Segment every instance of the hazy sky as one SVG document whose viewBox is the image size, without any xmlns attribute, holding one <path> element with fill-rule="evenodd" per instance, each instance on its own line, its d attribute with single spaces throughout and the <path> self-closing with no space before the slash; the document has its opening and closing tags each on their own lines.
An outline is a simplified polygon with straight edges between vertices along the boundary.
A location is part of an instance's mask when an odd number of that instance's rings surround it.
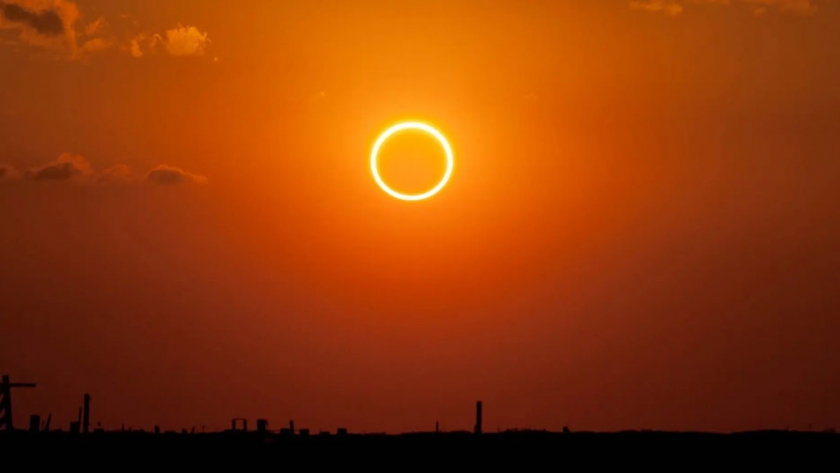
<svg viewBox="0 0 840 473">
<path fill-rule="evenodd" d="M 266 418 L 275 429 L 289 421 L 313 430 L 390 431 L 473 428 L 474 401 L 484 400 L 485 428 L 686 429 L 828 428 L 840 426 L 840 219 L 840 3 L 825 0 L 637 1 L 425 1 L 0 0 L 0 371 L 39 387 L 15 393 L 16 425 L 24 428 L 29 413 L 52 414 L 54 427 L 67 428 L 87 391 L 92 395 L 92 420 L 106 427 L 225 428 L 233 417 Z M 419 203 L 395 200 L 375 186 L 367 156 L 378 134 L 401 119 L 424 119 L 448 135 L 457 159 L 452 180 L 436 197 Z M 428 148 L 416 141 L 397 148 L 384 171 L 395 185 L 430 187 L 443 159 L 430 150 L 419 168 L 392 158 Z"/>
</svg>

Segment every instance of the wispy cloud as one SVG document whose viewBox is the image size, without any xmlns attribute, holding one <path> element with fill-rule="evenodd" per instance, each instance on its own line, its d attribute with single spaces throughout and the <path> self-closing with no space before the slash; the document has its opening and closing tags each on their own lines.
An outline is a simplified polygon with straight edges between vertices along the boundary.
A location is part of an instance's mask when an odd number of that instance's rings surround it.
<svg viewBox="0 0 840 473">
<path fill-rule="evenodd" d="M 684 12 L 688 5 L 712 5 L 725 6 L 738 5 L 751 9 L 755 15 L 760 16 L 773 12 L 790 13 L 804 15 L 810 15 L 816 13 L 818 0 L 636 0 L 628 2 L 631 9 L 665 14 L 671 16 L 677 16 Z"/>
<path fill-rule="evenodd" d="M 185 183 L 198 183 L 202 184 L 207 182 L 206 177 L 186 172 L 179 168 L 165 165 L 161 165 L 150 170 L 146 177 L 148 182 L 159 185 L 175 185 Z"/>
<path fill-rule="evenodd" d="M 672 16 L 680 15 L 683 11 L 683 7 L 679 2 L 668 0 L 643 0 L 641 1 L 631 1 L 629 5 L 631 9 L 639 10 L 643 10 L 651 12 L 663 13 Z"/>
</svg>

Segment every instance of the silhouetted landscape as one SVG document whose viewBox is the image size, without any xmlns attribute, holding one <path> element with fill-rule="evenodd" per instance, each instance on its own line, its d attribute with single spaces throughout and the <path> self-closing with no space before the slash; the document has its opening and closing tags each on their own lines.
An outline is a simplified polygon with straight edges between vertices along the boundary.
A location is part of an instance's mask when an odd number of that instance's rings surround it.
<svg viewBox="0 0 840 473">
<path fill-rule="evenodd" d="M 797 455 L 835 453 L 840 446 L 840 436 L 833 430 L 819 432 L 807 431 L 777 430 L 725 433 L 655 431 L 651 430 L 608 432 L 573 431 L 566 427 L 560 432 L 527 429 L 483 432 L 484 405 L 480 400 L 476 402 L 474 431 L 441 431 L 413 432 L 398 434 L 349 432 L 346 428 L 314 432 L 304 428 L 296 429 L 293 419 L 283 428 L 271 429 L 266 419 L 257 419 L 255 430 L 246 418 L 233 418 L 229 429 L 218 432 L 198 432 L 194 429 L 177 431 L 155 429 L 151 431 L 125 429 L 111 430 L 90 428 L 90 396 L 85 394 L 78 420 L 70 423 L 69 430 L 51 429 L 49 418 L 43 421 L 39 415 L 31 415 L 28 429 L 15 429 L 12 423 L 10 390 L 17 388 L 35 387 L 34 383 L 9 383 L 9 376 L 3 376 L 0 393 L 0 449 L 19 449 L 46 448 L 55 451 L 64 450 L 106 452 L 116 451 L 152 455 L 160 452 L 201 453 L 233 451 L 244 448 L 257 448 L 261 451 L 294 458 L 328 455 L 340 455 L 346 459 L 381 459 L 388 455 L 421 455 L 425 460 L 480 455 L 483 460 L 522 455 L 532 460 L 542 458 L 590 459 L 597 462 L 610 460 L 590 458 L 593 453 L 630 452 L 639 457 L 659 458 L 663 454 L 697 455 L 707 459 L 717 456 L 732 457 L 775 449 L 778 454 L 793 453 Z"/>
</svg>

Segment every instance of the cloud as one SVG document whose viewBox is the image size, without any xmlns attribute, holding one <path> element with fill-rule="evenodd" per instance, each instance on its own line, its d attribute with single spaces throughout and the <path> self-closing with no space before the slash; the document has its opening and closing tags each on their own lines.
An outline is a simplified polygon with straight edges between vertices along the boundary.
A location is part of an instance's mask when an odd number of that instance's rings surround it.
<svg viewBox="0 0 840 473">
<path fill-rule="evenodd" d="M 96 171 L 84 157 L 68 153 L 62 153 L 58 158 L 45 164 L 32 167 L 21 172 L 12 166 L 0 165 L 0 182 L 8 182 L 16 180 L 24 180 L 28 182 L 71 182 L 84 185 L 119 185 L 138 184 L 171 185 L 190 183 L 207 183 L 207 177 L 187 172 L 179 168 L 167 165 L 160 165 L 153 168 L 146 174 L 137 174 L 128 165 L 120 164 L 108 168 L 102 171 Z"/>
<path fill-rule="evenodd" d="M 67 153 L 63 153 L 55 160 L 41 166 L 26 170 L 24 173 L 24 179 L 36 181 L 67 181 L 73 179 L 81 179 L 93 176 L 93 171 L 89 163 L 85 158 Z"/>
<path fill-rule="evenodd" d="M 174 185 L 184 183 L 205 183 L 208 181 L 205 177 L 185 172 L 178 168 L 165 165 L 161 165 L 154 168 L 147 174 L 146 178 L 148 182 L 159 185 Z"/>
<path fill-rule="evenodd" d="M 141 33 L 132 38 L 130 42 L 129 50 L 130 54 L 134 57 L 141 57 L 144 55 L 142 51 L 141 44 L 146 38 L 146 35 Z"/>
<path fill-rule="evenodd" d="M 0 29 L 15 30 L 19 32 L 18 43 L 53 51 L 67 59 L 76 60 L 85 60 L 94 54 L 113 49 L 127 53 L 135 57 L 143 57 L 146 53 L 160 49 L 168 55 L 181 57 L 188 56 L 204 56 L 211 41 L 208 33 L 200 31 L 197 27 L 178 25 L 159 34 L 148 32 L 140 32 L 131 36 L 129 31 L 121 31 L 115 34 L 107 31 L 111 26 L 105 17 L 99 17 L 91 21 L 84 19 L 76 3 L 71 0 L 0 0 Z M 0 45 L 8 45 L 9 41 L 3 41 Z"/>
<path fill-rule="evenodd" d="M 20 5 L 12 3 L 0 3 L 0 7 L 2 7 L 2 14 L 7 21 L 21 25 L 21 26 L 33 28 L 38 33 L 49 36 L 57 36 L 64 34 L 64 22 L 56 11 L 49 10 L 45 11 L 32 11 L 27 9 Z"/>
<path fill-rule="evenodd" d="M 205 49 L 209 41 L 207 32 L 203 33 L 193 26 L 186 27 L 179 25 L 177 27 L 166 31 L 166 40 L 164 44 L 168 53 L 174 56 L 199 56 L 205 54 Z"/>
<path fill-rule="evenodd" d="M 727 6 L 737 4 L 751 8 L 753 13 L 757 16 L 762 16 L 774 10 L 779 12 L 806 15 L 814 14 L 817 10 L 818 0 L 638 0 L 629 2 L 629 8 L 637 10 L 641 10 L 658 13 L 664 13 L 670 16 L 676 16 L 682 13 L 687 5 L 712 5 Z"/>
<path fill-rule="evenodd" d="M 165 31 L 163 35 L 157 34 L 139 33 L 132 38 L 127 49 L 132 56 L 140 58 L 145 55 L 144 49 L 150 52 L 155 52 L 161 48 L 166 54 L 177 57 L 198 56 L 204 56 L 208 47 L 211 42 L 207 32 L 201 32 L 196 26 L 184 26 L 180 24 Z M 214 61 L 219 60 L 214 57 Z"/>
<path fill-rule="evenodd" d="M 73 1 L 67 0 L 0 0 L 0 29 L 15 29 L 20 31 L 20 39 L 23 43 L 53 49 L 68 49 L 71 56 L 75 56 L 77 52 L 77 44 L 76 23 L 79 17 L 79 9 Z"/>
<path fill-rule="evenodd" d="M 755 5 L 754 10 L 757 13 L 763 10 L 766 11 L 770 8 L 774 7 L 780 11 L 805 15 L 809 15 L 814 14 L 817 10 L 817 6 L 814 0 L 742 0 L 746 3 L 749 3 Z"/>
<path fill-rule="evenodd" d="M 99 17 L 98 19 L 92 22 L 87 24 L 84 29 L 84 35 L 88 36 L 92 36 L 96 34 L 101 32 L 108 24 L 104 17 Z"/>
<path fill-rule="evenodd" d="M 663 0 L 644 0 L 642 1 L 631 1 L 629 5 L 631 9 L 639 10 L 643 10 L 651 12 L 659 12 L 664 13 L 670 16 L 677 16 L 683 12 L 683 6 L 675 1 Z"/>
<path fill-rule="evenodd" d="M 77 56 L 81 57 L 107 50 L 114 46 L 113 40 L 101 38 L 94 38 L 83 43 L 79 48 L 77 52 Z"/>
</svg>

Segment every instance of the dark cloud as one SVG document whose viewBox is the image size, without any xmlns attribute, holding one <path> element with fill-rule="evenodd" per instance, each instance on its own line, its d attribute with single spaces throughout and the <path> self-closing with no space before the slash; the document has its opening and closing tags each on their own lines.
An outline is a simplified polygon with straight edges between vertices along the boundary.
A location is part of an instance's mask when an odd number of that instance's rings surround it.
<svg viewBox="0 0 840 473">
<path fill-rule="evenodd" d="M 74 163 L 57 163 L 55 164 L 46 166 L 36 171 L 29 171 L 26 175 L 28 179 L 35 180 L 67 180 L 76 175 L 80 174 L 82 172 L 72 164 Z"/>
<path fill-rule="evenodd" d="M 57 12 L 52 10 L 42 11 L 31 11 L 19 5 L 10 3 L 0 2 L 0 10 L 7 21 L 25 25 L 35 29 L 38 33 L 48 36 L 58 36 L 64 34 L 64 22 Z"/>
<path fill-rule="evenodd" d="M 63 153 L 58 159 L 40 167 L 30 169 L 25 172 L 24 177 L 29 180 L 40 181 L 65 181 L 78 176 L 93 174 L 90 165 L 82 156 L 74 156 L 68 153 Z"/>
<path fill-rule="evenodd" d="M 206 182 L 206 177 L 200 176 L 186 172 L 178 168 L 164 165 L 160 165 L 151 170 L 147 175 L 147 180 L 151 183 L 159 185 L 174 185 L 191 182 L 200 183 Z"/>
</svg>

